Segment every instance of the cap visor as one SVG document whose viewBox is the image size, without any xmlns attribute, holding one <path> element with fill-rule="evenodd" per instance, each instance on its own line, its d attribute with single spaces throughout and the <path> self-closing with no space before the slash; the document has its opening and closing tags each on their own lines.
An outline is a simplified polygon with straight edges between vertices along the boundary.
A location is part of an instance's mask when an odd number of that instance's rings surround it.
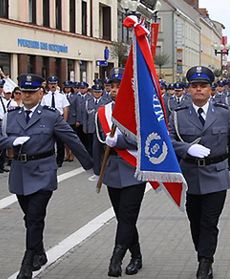
<svg viewBox="0 0 230 279">
<path fill-rule="evenodd" d="M 190 84 L 197 83 L 205 83 L 210 84 L 212 83 L 208 80 L 204 79 L 197 79 L 193 80 L 189 82 Z"/>
<path fill-rule="evenodd" d="M 41 88 L 39 87 L 37 88 L 20 88 L 21 91 L 30 92 L 30 91 L 33 92 L 37 91 Z"/>
</svg>

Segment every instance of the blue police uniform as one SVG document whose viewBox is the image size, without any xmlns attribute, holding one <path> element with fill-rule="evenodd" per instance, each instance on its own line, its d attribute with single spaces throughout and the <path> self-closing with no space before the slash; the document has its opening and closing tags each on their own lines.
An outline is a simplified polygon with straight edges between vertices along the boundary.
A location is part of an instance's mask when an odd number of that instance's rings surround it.
<svg viewBox="0 0 230 279">
<path fill-rule="evenodd" d="M 83 130 L 83 125 L 85 111 L 86 107 L 85 106 L 86 102 L 90 97 L 91 99 L 91 95 L 87 92 L 84 94 L 83 95 L 80 91 L 77 95 L 78 98 L 80 103 L 80 124 L 77 128 L 77 134 L 86 148 L 88 152 L 91 152 L 91 144 L 88 140 L 87 136 Z M 81 89 L 85 89 L 89 87 L 88 83 L 82 81 L 78 83 L 78 88 Z"/>
<path fill-rule="evenodd" d="M 212 264 L 217 245 L 218 233 L 218 221 L 223 208 L 226 195 L 226 191 L 229 187 L 228 154 L 228 149 L 230 129 L 230 111 L 226 105 L 206 101 L 207 110 L 205 122 L 201 118 L 199 114 L 199 108 L 196 113 L 197 100 L 192 96 L 196 102 L 187 106 L 181 107 L 175 110 L 170 119 L 170 133 L 172 141 L 176 154 L 181 158 L 180 163 L 181 168 L 188 185 L 186 204 L 186 208 L 190 224 L 193 241 L 198 257 L 199 265 L 196 278 L 201 279 L 212 278 Z M 191 86 L 200 86 L 200 84 L 210 84 L 210 95 L 211 93 L 211 84 L 214 80 L 214 74 L 209 68 L 197 66 L 190 69 L 187 73 L 187 78 Z M 187 151 L 193 146 L 195 141 L 204 147 L 210 149 L 210 154 L 205 158 L 188 155 Z"/>
<path fill-rule="evenodd" d="M 167 120 L 168 120 L 171 114 L 175 109 L 179 107 L 188 105 L 191 103 L 191 99 L 189 95 L 183 93 L 182 96 L 178 97 L 177 97 L 175 93 L 173 96 L 169 96 L 169 97 L 164 99 L 165 101 L 165 108 Z M 184 90 L 184 84 L 180 82 L 177 82 L 173 84 L 173 87 L 175 91 L 178 90 Z"/>
<path fill-rule="evenodd" d="M 46 214 L 46 208 L 53 191 L 57 188 L 57 165 L 54 153 L 55 136 L 57 136 L 67 144 L 85 169 L 92 169 L 92 161 L 89 155 L 77 136 L 60 114 L 58 110 L 47 106 L 40 106 L 39 101 L 40 95 L 38 95 L 37 105 L 29 109 L 33 112 L 31 118 L 27 116 L 26 110 L 29 111 L 25 103 L 23 108 L 15 108 L 8 112 L 3 124 L 3 131 L 0 137 L 0 148 L 14 148 L 14 159 L 12 163 L 9 178 L 9 186 L 10 192 L 16 194 L 20 205 L 25 215 L 26 239 L 26 250 L 21 269 L 16 279 L 27 279 L 32 278 L 32 271 L 40 268 L 47 260 L 44 250 L 43 243 L 43 238 L 44 222 Z M 36 75 L 28 74 L 19 76 L 19 85 L 24 94 L 39 94 L 41 85 L 43 79 Z M 15 140 L 23 136 L 27 136 L 31 138 L 25 143 L 20 145 L 14 146 Z"/>
<path fill-rule="evenodd" d="M 145 189 L 146 184 L 137 180 L 134 176 L 135 168 L 123 159 L 112 149 L 111 154 L 110 154 L 103 179 L 103 183 L 107 185 L 109 196 L 118 222 L 116 231 L 115 244 L 112 257 L 111 257 L 108 275 L 116 277 L 121 276 L 121 262 L 127 250 L 131 251 L 131 260 L 126 269 L 126 274 L 131 275 L 137 273 L 142 266 L 142 258 L 140 248 L 138 232 L 136 225 L 139 212 Z M 115 147 L 121 149 L 137 150 L 136 142 L 133 142 L 120 132 L 118 135 L 118 140 Z M 120 83 L 124 69 L 117 69 L 113 69 L 110 74 L 110 78 L 113 88 L 113 83 Z M 102 140 L 105 136 L 100 128 Z M 102 125 L 99 121 L 99 127 Z"/>
</svg>

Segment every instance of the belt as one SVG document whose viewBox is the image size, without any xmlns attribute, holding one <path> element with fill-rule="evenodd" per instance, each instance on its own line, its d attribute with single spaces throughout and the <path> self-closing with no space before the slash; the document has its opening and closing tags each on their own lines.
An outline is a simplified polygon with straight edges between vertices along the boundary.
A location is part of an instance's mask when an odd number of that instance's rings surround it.
<svg viewBox="0 0 230 279">
<path fill-rule="evenodd" d="M 55 153 L 54 150 L 50 150 L 50 151 L 42 153 L 30 155 L 21 153 L 22 154 L 15 154 L 14 156 L 14 160 L 19 160 L 17 161 L 25 162 L 33 160 L 36 160 L 52 156 Z"/>
<path fill-rule="evenodd" d="M 186 158 L 185 161 L 191 163 L 196 164 L 198 166 L 204 166 L 217 163 L 223 161 L 228 158 L 229 154 L 227 153 L 225 154 L 213 157 L 207 158 L 198 158 L 194 157 Z"/>
</svg>

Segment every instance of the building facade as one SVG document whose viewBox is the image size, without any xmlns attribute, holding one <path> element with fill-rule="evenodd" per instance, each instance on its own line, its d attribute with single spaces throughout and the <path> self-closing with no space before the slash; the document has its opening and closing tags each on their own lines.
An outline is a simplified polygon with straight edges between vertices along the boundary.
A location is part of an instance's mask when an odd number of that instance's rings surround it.
<svg viewBox="0 0 230 279">
<path fill-rule="evenodd" d="M 6 74 L 9 74 L 14 81 L 20 73 L 30 72 L 39 74 L 46 78 L 50 75 L 55 74 L 63 81 L 67 79 L 78 81 L 80 80 L 92 83 L 94 78 L 103 77 L 107 76 L 109 71 L 112 67 L 117 65 L 117 60 L 107 55 L 105 60 L 105 49 L 110 50 L 111 42 L 117 40 L 117 1 L 105 0 L 24 0 L 17 1 L 12 0 L 2 0 L 0 10 L 0 26 L 1 34 L 4 39 L 0 41 L 0 66 Z"/>
</svg>

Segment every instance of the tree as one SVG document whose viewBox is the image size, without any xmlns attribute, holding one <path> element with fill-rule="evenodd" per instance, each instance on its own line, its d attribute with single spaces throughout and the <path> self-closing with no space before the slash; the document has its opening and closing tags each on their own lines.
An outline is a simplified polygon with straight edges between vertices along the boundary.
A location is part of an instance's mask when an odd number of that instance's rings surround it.
<svg viewBox="0 0 230 279">
<path fill-rule="evenodd" d="M 112 43 L 111 52 L 111 56 L 112 58 L 116 58 L 118 59 L 118 63 L 119 67 L 124 67 L 125 63 L 127 59 L 129 47 L 128 45 L 122 42 L 114 42 Z"/>
<path fill-rule="evenodd" d="M 159 76 L 160 80 L 162 78 L 161 75 L 161 70 L 163 65 L 167 64 L 169 60 L 169 56 L 166 54 L 163 53 L 156 55 L 154 59 L 155 65 L 157 65 L 159 68 Z"/>
</svg>

